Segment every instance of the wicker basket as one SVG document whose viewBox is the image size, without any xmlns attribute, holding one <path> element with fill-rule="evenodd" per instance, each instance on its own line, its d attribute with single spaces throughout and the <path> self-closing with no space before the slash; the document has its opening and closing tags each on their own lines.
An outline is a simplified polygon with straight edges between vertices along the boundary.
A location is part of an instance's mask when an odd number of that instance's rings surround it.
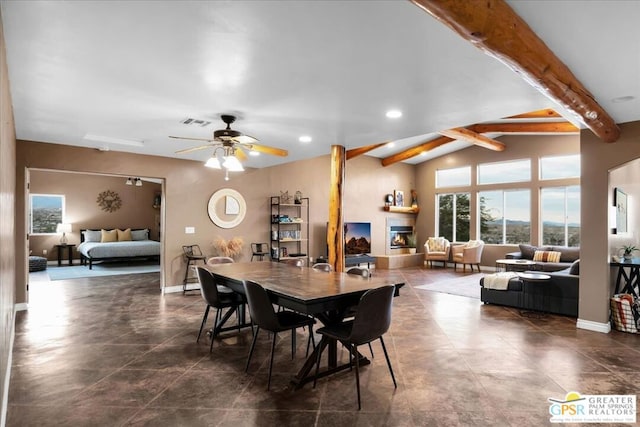
<svg viewBox="0 0 640 427">
<path fill-rule="evenodd" d="M 613 328 L 619 331 L 640 334 L 640 300 L 634 299 L 632 295 L 628 294 L 616 294 L 610 299 L 611 319 L 611 323 Z"/>
</svg>

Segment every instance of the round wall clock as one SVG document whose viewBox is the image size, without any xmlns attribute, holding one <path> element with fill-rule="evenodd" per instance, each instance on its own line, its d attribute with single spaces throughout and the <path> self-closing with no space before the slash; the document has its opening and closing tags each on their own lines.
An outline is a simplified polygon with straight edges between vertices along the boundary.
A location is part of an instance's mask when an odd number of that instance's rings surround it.
<svg viewBox="0 0 640 427">
<path fill-rule="evenodd" d="M 100 193 L 99 194 L 96 201 L 101 208 L 103 210 L 107 212 L 114 212 L 118 210 L 122 206 L 122 202 L 119 196 L 115 191 L 107 190 Z"/>
<path fill-rule="evenodd" d="M 394 198 L 393 194 L 387 194 L 385 197 L 385 203 L 388 207 L 390 205 L 394 202 Z"/>
</svg>

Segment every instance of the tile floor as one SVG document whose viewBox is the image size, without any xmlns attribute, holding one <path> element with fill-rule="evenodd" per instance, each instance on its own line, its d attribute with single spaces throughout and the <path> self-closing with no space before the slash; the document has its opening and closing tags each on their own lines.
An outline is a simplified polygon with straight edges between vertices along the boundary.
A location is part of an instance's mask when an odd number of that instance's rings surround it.
<svg viewBox="0 0 640 427">
<path fill-rule="evenodd" d="M 269 345 L 267 334 L 261 334 L 249 373 L 243 372 L 252 332 L 229 332 L 215 342 L 210 354 L 208 337 L 195 342 L 204 306 L 199 293 L 160 295 L 158 273 L 50 282 L 34 281 L 31 285 L 29 312 L 18 312 L 9 395 L 7 426 L 252 426 L 256 425 L 331 426 L 357 425 L 368 426 L 540 426 L 549 424 L 547 397 L 563 398 L 571 389 L 584 394 L 633 394 L 639 391 L 640 336 L 616 332 L 605 334 L 575 329 L 575 319 L 551 315 L 540 318 L 522 317 L 518 310 L 483 304 L 477 299 L 421 290 L 414 286 L 463 275 L 450 270 L 407 269 L 375 272 L 403 280 L 408 284 L 394 301 L 393 324 L 385 339 L 399 386 L 394 390 L 379 343 L 374 343 L 375 359 L 361 371 L 363 410 L 357 411 L 354 375 L 347 371 L 319 381 L 317 389 L 309 384 L 295 391 L 288 381 L 304 361 L 305 332 L 300 331 L 296 360 L 290 361 L 290 338 L 284 333 L 278 343 L 271 391 L 266 391 Z"/>
</svg>

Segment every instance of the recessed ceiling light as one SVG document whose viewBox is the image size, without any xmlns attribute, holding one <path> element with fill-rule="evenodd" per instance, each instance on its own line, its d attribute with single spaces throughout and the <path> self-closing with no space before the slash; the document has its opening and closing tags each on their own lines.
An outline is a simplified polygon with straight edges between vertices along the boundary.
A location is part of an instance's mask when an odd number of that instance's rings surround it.
<svg viewBox="0 0 640 427">
<path fill-rule="evenodd" d="M 299 142 L 306 143 L 308 143 L 312 141 L 312 137 L 307 135 L 304 135 L 299 137 Z"/>
<path fill-rule="evenodd" d="M 402 112 L 398 110 L 390 110 L 386 112 L 386 117 L 389 118 L 398 118 L 402 117 Z"/>
<path fill-rule="evenodd" d="M 394 142 L 391 142 L 387 143 L 386 147 L 388 148 L 392 148 L 395 147 L 395 143 Z"/>
<path fill-rule="evenodd" d="M 249 155 L 252 156 L 258 156 L 261 154 L 257 151 L 251 150 L 250 152 L 249 150 Z"/>
<path fill-rule="evenodd" d="M 612 102 L 615 103 L 619 103 L 628 102 L 633 100 L 636 98 L 633 96 L 620 96 L 622 97 L 617 97 L 612 99 Z"/>
<path fill-rule="evenodd" d="M 427 151 L 423 151 L 419 154 L 422 156 L 426 156 L 428 152 Z"/>
</svg>

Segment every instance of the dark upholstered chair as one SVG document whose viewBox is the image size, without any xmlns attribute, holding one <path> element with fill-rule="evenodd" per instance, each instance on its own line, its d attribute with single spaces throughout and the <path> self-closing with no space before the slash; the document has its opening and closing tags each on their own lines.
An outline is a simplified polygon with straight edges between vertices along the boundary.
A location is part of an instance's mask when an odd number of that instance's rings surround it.
<svg viewBox="0 0 640 427">
<path fill-rule="evenodd" d="M 186 292 L 187 284 L 194 281 L 194 279 L 197 280 L 197 277 L 190 276 L 189 273 L 192 265 L 196 265 L 198 261 L 202 261 L 204 265 L 206 262 L 206 256 L 202 252 L 199 245 L 186 245 L 182 246 L 184 257 L 187 262 L 185 273 L 183 280 L 183 293 Z"/>
<path fill-rule="evenodd" d="M 317 263 L 312 266 L 312 268 L 315 270 L 326 272 L 330 272 L 333 271 L 333 268 L 331 264 L 327 263 Z"/>
<path fill-rule="evenodd" d="M 270 253 L 270 249 L 268 244 L 266 243 L 251 243 L 251 247 L 252 251 L 251 261 L 253 261 L 254 257 L 258 257 L 258 260 L 262 261 L 265 256 L 269 257 Z"/>
<path fill-rule="evenodd" d="M 359 361 L 358 346 L 379 339 L 381 343 L 394 386 L 398 388 L 382 335 L 388 331 L 391 320 L 392 304 L 395 288 L 394 286 L 385 286 L 369 290 L 361 297 L 354 319 L 336 325 L 326 326 L 316 331 L 323 336 L 318 348 L 316 366 L 316 373 L 314 381 L 314 388 L 316 385 L 322 351 L 327 344 L 329 338 L 337 340 L 350 347 L 350 364 L 351 357 L 355 358 L 356 374 L 356 382 L 358 405 L 358 409 L 361 409 L 359 370 Z"/>
<path fill-rule="evenodd" d="M 216 334 L 216 327 L 219 322 L 222 326 L 235 310 L 238 318 L 238 328 L 240 331 L 240 309 L 245 302 L 243 296 L 234 292 L 220 292 L 218 286 L 228 290 L 228 288 L 216 284 L 213 274 L 205 268 L 199 266 L 196 267 L 198 279 L 200 283 L 200 290 L 203 298 L 207 305 L 203 317 L 197 340 L 198 342 L 207 320 L 209 311 L 211 307 L 217 309 L 211 336 L 210 352 L 212 350 L 213 344 Z M 223 308 L 230 308 L 223 318 L 221 315 Z"/>
<path fill-rule="evenodd" d="M 269 390 L 270 386 L 274 352 L 276 342 L 277 334 L 284 331 L 290 330 L 292 335 L 292 359 L 295 354 L 295 329 L 307 326 L 309 327 L 309 338 L 315 348 L 315 343 L 313 335 L 313 325 L 315 322 L 313 318 L 297 313 L 290 311 L 275 312 L 272 303 L 266 290 L 260 285 L 254 282 L 246 281 L 243 284 L 250 311 L 252 321 L 257 327 L 251 346 L 246 365 L 245 372 L 247 372 L 249 367 L 258 334 L 261 328 L 273 333 L 270 358 L 267 390 Z"/>
</svg>

